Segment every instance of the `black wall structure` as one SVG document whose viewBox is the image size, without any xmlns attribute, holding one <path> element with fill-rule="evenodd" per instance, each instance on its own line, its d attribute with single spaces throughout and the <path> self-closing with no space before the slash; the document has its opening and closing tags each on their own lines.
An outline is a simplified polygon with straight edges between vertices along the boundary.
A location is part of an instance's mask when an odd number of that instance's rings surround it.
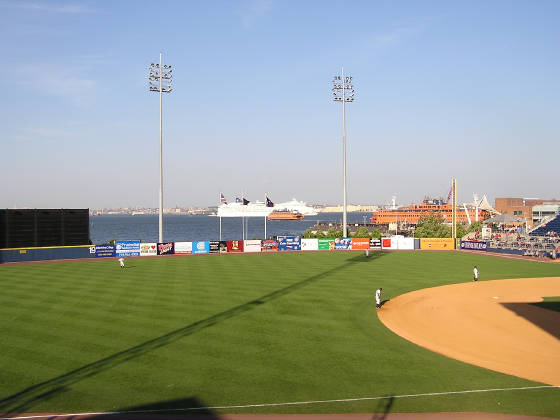
<svg viewBox="0 0 560 420">
<path fill-rule="evenodd" d="M 90 244 L 89 229 L 89 209 L 0 209 L 0 248 L 13 248 L 85 245 Z"/>
</svg>

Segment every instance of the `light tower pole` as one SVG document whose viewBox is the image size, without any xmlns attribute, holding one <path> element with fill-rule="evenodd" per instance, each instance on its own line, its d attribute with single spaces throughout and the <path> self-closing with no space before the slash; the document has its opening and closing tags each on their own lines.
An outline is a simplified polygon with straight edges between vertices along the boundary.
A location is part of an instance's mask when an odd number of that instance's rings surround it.
<svg viewBox="0 0 560 420">
<path fill-rule="evenodd" d="M 333 80 L 333 97 L 334 101 L 342 102 L 342 128 L 343 150 L 343 237 L 347 238 L 347 192 L 346 169 L 346 134 L 345 111 L 345 102 L 354 102 L 354 88 L 352 84 L 352 77 L 344 76 L 343 67 L 341 76 L 335 76 Z"/>
<path fill-rule="evenodd" d="M 155 63 L 151 63 L 149 70 L 149 90 L 153 92 L 159 92 L 159 234 L 158 238 L 160 243 L 163 242 L 163 224 L 162 220 L 163 208 L 163 180 L 162 157 L 162 93 L 168 93 L 172 91 L 172 67 L 169 65 L 162 65 L 162 53 L 160 53 L 160 57 L 159 64 Z"/>
</svg>

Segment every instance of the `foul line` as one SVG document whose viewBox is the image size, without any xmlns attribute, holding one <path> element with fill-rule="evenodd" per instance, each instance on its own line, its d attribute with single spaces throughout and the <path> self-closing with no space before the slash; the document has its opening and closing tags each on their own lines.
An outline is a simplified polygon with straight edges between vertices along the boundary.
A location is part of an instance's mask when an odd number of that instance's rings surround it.
<svg viewBox="0 0 560 420">
<path fill-rule="evenodd" d="M 218 410 L 271 407 L 284 406 L 304 405 L 328 403 L 367 401 L 387 399 L 440 396 L 475 393 L 481 393 L 505 391 L 548 389 L 560 388 L 560 386 L 550 385 L 545 385 L 541 386 L 485 389 L 457 391 L 397 395 L 389 396 L 367 397 L 324 400 L 273 403 L 271 403 L 206 407 L 195 407 L 164 409 L 140 410 L 119 411 L 57 414 L 11 417 L 1 417 L 0 420 L 15 420 L 80 416 L 119 415 L 124 414 L 147 413 L 154 413 L 183 411 L 206 410 Z"/>
</svg>

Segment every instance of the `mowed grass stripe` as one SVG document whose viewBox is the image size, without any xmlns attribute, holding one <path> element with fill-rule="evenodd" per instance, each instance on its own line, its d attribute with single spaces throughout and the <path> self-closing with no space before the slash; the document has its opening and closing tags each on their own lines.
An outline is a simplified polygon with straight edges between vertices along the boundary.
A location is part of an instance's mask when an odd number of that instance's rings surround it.
<svg viewBox="0 0 560 420">
<path fill-rule="evenodd" d="M 386 298 L 421 288 L 471 280 L 472 265 L 479 265 L 482 279 L 558 275 L 557 267 L 457 253 L 375 253 L 366 260 L 362 253 L 343 252 L 138 259 L 129 259 L 123 271 L 114 260 L 49 265 L 0 267 L 1 285 L 23 283 L 28 292 L 35 281 L 38 291 L 51 284 L 50 301 L 36 297 L 38 305 L 45 305 L 43 315 L 31 316 L 29 310 L 11 306 L 10 314 L 24 322 L 5 329 L 8 340 L 27 328 L 24 340 L 13 340 L 15 348 L 22 348 L 45 330 L 44 339 L 51 342 L 44 348 L 36 347 L 31 358 L 75 352 L 67 361 L 53 356 L 49 372 L 11 382 L 14 371 L 37 368 L 35 362 L 27 364 L 26 354 L 11 348 L 9 361 L 0 356 L 0 383 L 14 384 L 2 390 L 3 404 L 29 403 L 34 411 L 101 410 L 194 396 L 211 405 L 247 404 L 263 402 L 346 398 L 363 395 L 379 395 L 443 391 L 460 388 L 523 386 L 530 382 L 467 365 L 424 350 L 391 333 L 378 322 L 372 296 L 377 287 L 383 286 Z M 521 413 L 560 413 L 549 393 L 538 394 L 539 403 L 528 404 Z M 49 400 L 40 399 L 30 390 L 7 402 L 6 398 L 44 380 L 40 390 L 51 392 Z M 437 411 L 470 410 L 471 399 L 460 398 L 454 407 L 439 399 Z M 496 397 L 483 396 L 477 400 L 477 408 L 496 411 Z M 395 402 L 395 409 L 423 411 L 421 402 Z M 343 411 L 364 410 L 364 404 L 352 403 L 342 406 Z M 89 360 L 73 372 L 67 369 L 81 360 Z M 334 408 L 321 406 L 301 410 L 328 411 Z M 2 301 L 13 301 L 8 286 Z M 57 382 L 44 379 L 55 369 Z M 59 329 L 75 331 L 62 335 Z M 23 288 L 14 286 L 16 296 Z M 33 267 L 32 282 L 27 273 Z M 288 413 L 296 408 L 281 408 Z"/>
</svg>

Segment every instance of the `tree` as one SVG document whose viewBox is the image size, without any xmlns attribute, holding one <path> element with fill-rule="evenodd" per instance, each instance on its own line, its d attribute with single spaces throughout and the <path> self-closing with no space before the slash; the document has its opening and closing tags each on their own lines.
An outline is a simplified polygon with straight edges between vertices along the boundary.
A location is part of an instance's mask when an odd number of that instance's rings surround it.
<svg viewBox="0 0 560 420">
<path fill-rule="evenodd" d="M 311 227 L 304 232 L 303 237 L 304 238 L 316 238 L 316 232 L 313 232 Z"/>
<path fill-rule="evenodd" d="M 479 231 L 483 230 L 482 229 L 482 223 L 480 222 L 474 222 L 468 226 L 466 226 L 459 224 L 457 226 L 457 233 L 456 238 L 461 238 L 469 233 Z"/>
<path fill-rule="evenodd" d="M 304 238 L 324 238 L 326 237 L 323 231 L 321 230 L 313 231 L 311 227 L 304 232 L 303 237 Z"/>
<path fill-rule="evenodd" d="M 342 229 L 338 229 L 335 227 L 330 227 L 327 232 L 326 235 L 327 238 L 341 238 L 343 235 Z"/>
<path fill-rule="evenodd" d="M 468 233 L 478 231 L 480 232 L 482 229 L 482 222 L 478 221 L 479 222 L 473 222 L 469 227 L 466 233 Z"/>
<path fill-rule="evenodd" d="M 359 238 L 370 238 L 370 234 L 367 228 L 363 226 L 360 226 L 356 231 L 352 236 L 352 237 Z"/>
<path fill-rule="evenodd" d="M 451 237 L 451 230 L 448 226 L 443 223 L 443 217 L 439 214 L 431 213 L 431 214 L 421 217 L 418 222 L 417 227 L 415 231 L 414 237 L 419 238 L 440 238 Z"/>
<path fill-rule="evenodd" d="M 321 230 L 318 230 L 315 235 L 315 238 L 326 238 L 326 237 L 325 233 Z"/>
<path fill-rule="evenodd" d="M 381 232 L 379 230 L 375 229 L 374 229 L 371 234 L 371 238 L 381 238 L 382 236 Z"/>
<path fill-rule="evenodd" d="M 468 233 L 468 229 L 464 226 L 461 224 L 457 224 L 456 229 L 456 238 L 461 238 L 467 234 Z"/>
</svg>

